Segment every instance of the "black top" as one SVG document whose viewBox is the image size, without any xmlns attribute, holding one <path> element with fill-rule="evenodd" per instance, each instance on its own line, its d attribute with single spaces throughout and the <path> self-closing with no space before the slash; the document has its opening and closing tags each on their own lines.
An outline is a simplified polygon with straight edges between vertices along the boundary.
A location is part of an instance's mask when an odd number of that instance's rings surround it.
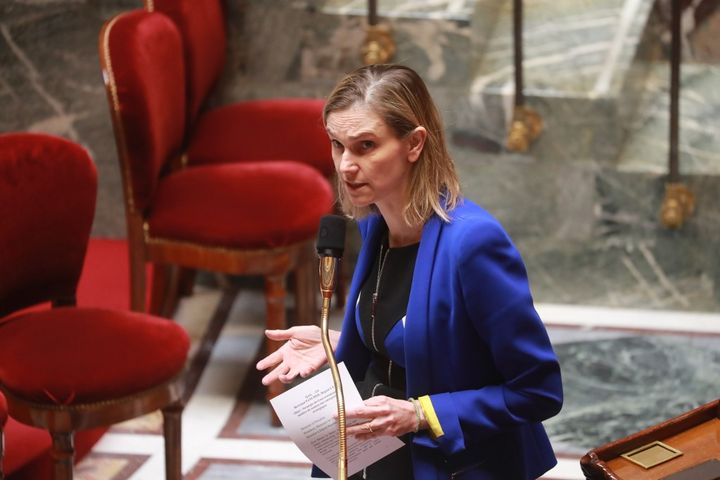
<svg viewBox="0 0 720 480">
<path fill-rule="evenodd" d="M 363 380 L 357 383 L 358 389 L 363 399 L 381 395 L 399 399 L 406 399 L 405 369 L 391 360 L 385 342 L 389 332 L 405 317 L 419 243 L 397 248 L 389 248 L 385 239 L 371 270 L 362 287 L 357 309 L 362 329 L 364 343 L 371 352 L 371 360 Z M 406 445 L 367 468 L 365 472 L 360 472 L 351 478 L 366 478 L 372 480 L 400 480 L 413 478 L 411 459 L 409 449 Z M 400 437 L 406 444 L 409 438 Z"/>
</svg>

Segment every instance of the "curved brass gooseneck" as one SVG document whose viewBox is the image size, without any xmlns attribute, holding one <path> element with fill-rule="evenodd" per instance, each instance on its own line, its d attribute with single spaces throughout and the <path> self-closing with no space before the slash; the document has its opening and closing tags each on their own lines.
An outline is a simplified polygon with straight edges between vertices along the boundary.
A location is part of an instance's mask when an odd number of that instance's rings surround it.
<svg viewBox="0 0 720 480">
<path fill-rule="evenodd" d="M 347 480 L 347 443 L 346 424 L 345 405 L 341 379 L 330 341 L 328 323 L 331 299 L 335 286 L 338 259 L 327 256 L 321 256 L 319 264 L 320 284 L 320 289 L 322 296 L 321 319 L 321 338 L 331 372 L 336 394 L 338 421 L 339 454 L 338 459 L 338 479 Z"/>
</svg>

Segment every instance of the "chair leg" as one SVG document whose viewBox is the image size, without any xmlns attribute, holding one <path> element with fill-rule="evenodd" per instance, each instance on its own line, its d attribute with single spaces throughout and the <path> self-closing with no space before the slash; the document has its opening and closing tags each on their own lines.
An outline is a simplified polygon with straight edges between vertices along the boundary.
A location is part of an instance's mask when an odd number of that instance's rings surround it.
<svg viewBox="0 0 720 480">
<path fill-rule="evenodd" d="M 74 437 L 73 432 L 50 432 L 52 439 L 52 447 L 51 454 L 53 461 L 54 474 L 53 475 L 53 480 L 73 480 L 73 467 L 75 451 L 74 446 Z"/>
<path fill-rule="evenodd" d="M 186 296 L 191 296 L 193 293 L 197 270 L 189 268 L 181 268 L 179 275 L 179 284 L 178 288 L 179 296 L 183 297 Z"/>
<path fill-rule="evenodd" d="M 267 324 L 267 329 L 283 329 L 287 327 L 285 308 L 285 299 L 286 295 L 285 284 L 285 275 L 269 275 L 265 277 L 265 293 Z M 284 391 L 284 386 L 279 382 L 275 382 L 267 387 L 267 400 L 271 399 Z M 266 351 L 268 354 L 278 349 L 279 344 L 266 338 Z M 272 425 L 279 426 L 280 422 L 276 415 L 272 411 L 271 416 Z"/>
<path fill-rule="evenodd" d="M 183 410 L 183 405 L 179 403 L 167 407 L 162 410 L 163 416 L 163 428 L 165 447 L 165 458 L 166 480 L 182 480 L 182 450 L 181 445 L 182 435 L 182 423 L 181 419 Z"/>
<path fill-rule="evenodd" d="M 295 317 L 297 325 L 306 325 L 317 324 L 319 321 L 317 297 L 316 293 L 318 285 L 316 266 L 310 259 L 298 265 L 295 271 L 295 307 L 296 313 Z"/>
<path fill-rule="evenodd" d="M 174 265 L 169 265 L 153 264 L 153 281 L 151 290 L 150 307 L 150 313 L 163 317 L 172 318 L 178 305 L 179 301 L 182 296 L 187 296 L 191 295 L 193 290 L 196 271 L 193 269 L 185 268 Z"/>
<path fill-rule="evenodd" d="M 169 265 L 154 263 L 152 265 L 152 281 L 150 295 L 149 313 L 155 315 L 162 316 L 166 307 L 168 295 L 171 295 L 172 285 L 173 267 Z"/>
<path fill-rule="evenodd" d="M 130 309 L 137 312 L 145 312 L 146 287 L 145 268 L 145 264 L 144 257 L 140 248 L 134 248 L 132 244 L 129 247 L 129 256 L 131 299 Z"/>
</svg>

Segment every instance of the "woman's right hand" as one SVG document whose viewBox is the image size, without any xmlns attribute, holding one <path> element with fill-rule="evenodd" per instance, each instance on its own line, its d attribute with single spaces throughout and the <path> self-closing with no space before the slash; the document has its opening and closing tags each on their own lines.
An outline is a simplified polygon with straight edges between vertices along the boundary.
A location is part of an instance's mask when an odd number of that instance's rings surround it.
<svg viewBox="0 0 720 480">
<path fill-rule="evenodd" d="M 325 363 L 327 359 L 321 338 L 321 331 L 319 327 L 313 325 L 293 326 L 286 330 L 266 330 L 265 335 L 272 340 L 285 342 L 279 349 L 259 361 L 256 365 L 257 370 L 264 370 L 274 367 L 262 380 L 263 385 L 268 385 L 276 380 L 286 383 L 290 383 L 298 376 L 305 378 L 312 374 Z M 333 351 L 338 343 L 340 332 L 330 330 L 329 335 Z"/>
</svg>

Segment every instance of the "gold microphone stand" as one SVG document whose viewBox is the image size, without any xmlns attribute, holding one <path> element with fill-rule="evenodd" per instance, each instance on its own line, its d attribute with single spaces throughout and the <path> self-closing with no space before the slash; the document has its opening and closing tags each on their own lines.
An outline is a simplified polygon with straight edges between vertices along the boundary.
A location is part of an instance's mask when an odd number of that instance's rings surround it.
<svg viewBox="0 0 720 480">
<path fill-rule="evenodd" d="M 328 256 L 321 256 L 319 264 L 320 284 L 320 289 L 322 296 L 321 321 L 321 337 L 328 363 L 330 367 L 336 394 L 338 421 L 339 454 L 338 459 L 338 480 L 347 480 L 347 441 L 346 426 L 345 405 L 341 379 L 329 337 L 328 323 L 331 298 L 336 284 L 336 267 L 339 259 Z"/>
</svg>

